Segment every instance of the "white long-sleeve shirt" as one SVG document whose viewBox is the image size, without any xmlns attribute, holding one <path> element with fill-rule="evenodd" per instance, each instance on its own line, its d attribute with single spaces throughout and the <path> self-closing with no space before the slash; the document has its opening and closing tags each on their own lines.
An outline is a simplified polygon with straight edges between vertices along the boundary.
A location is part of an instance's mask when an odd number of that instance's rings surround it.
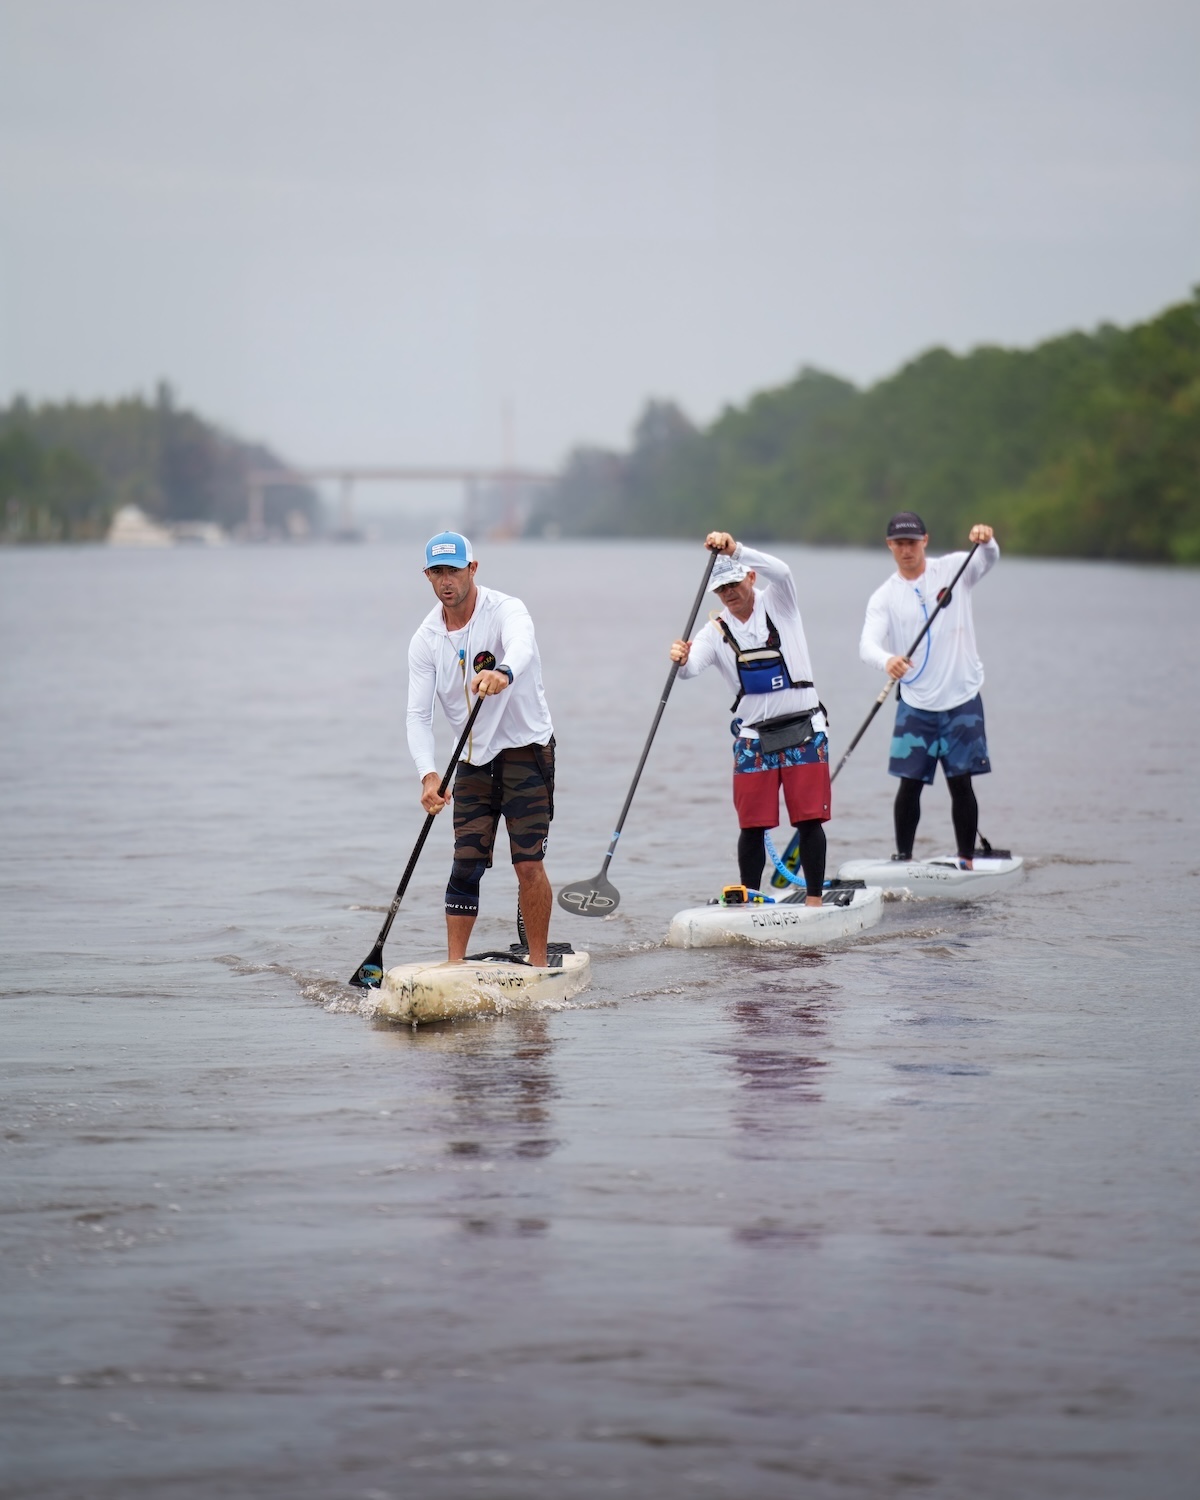
<svg viewBox="0 0 1200 1500">
<path fill-rule="evenodd" d="M 901 697 L 912 707 L 933 711 L 946 711 L 972 699 L 982 686 L 985 672 L 977 651 L 972 608 L 972 589 L 997 562 L 1001 553 L 994 539 L 980 546 L 954 589 L 952 603 L 937 615 L 931 628 L 915 652 L 912 669 L 900 682 Z M 885 671 L 889 657 L 906 654 L 936 607 L 938 591 L 949 585 L 966 557 L 964 551 L 927 559 L 923 575 L 915 580 L 906 580 L 897 571 L 872 594 L 868 602 L 860 644 L 860 657 L 867 663 Z"/>
<path fill-rule="evenodd" d="M 738 543 L 732 557 L 756 573 L 754 613 L 743 623 L 723 608 L 716 618 L 725 622 L 741 648 L 752 649 L 766 645 L 768 637 L 767 613 L 778 630 L 781 650 L 792 681 L 814 680 L 792 572 L 786 563 L 771 555 Z M 679 670 L 680 678 L 691 678 L 715 664 L 735 695 L 740 687 L 734 652 L 714 619 L 708 621 L 696 635 L 687 661 Z M 815 688 L 785 689 L 775 693 L 744 695 L 736 710 L 744 722 L 739 734 L 746 738 L 758 738 L 751 725 L 760 720 L 781 717 L 817 707 L 820 699 Z M 823 714 L 817 713 L 812 722 L 818 733 L 826 727 Z"/>
<path fill-rule="evenodd" d="M 420 778 L 437 770 L 432 710 L 437 699 L 456 734 L 461 734 L 475 701 L 469 693 L 476 655 L 490 650 L 498 665 L 507 665 L 513 672 L 512 684 L 499 694 L 485 698 L 461 759 L 472 765 L 486 765 L 500 750 L 549 742 L 554 730 L 544 692 L 540 659 L 532 619 L 521 600 L 478 585 L 476 607 L 468 624 L 457 631 L 447 631 L 441 603 L 432 608 L 413 636 L 408 653 L 409 676 L 406 738 Z"/>
</svg>

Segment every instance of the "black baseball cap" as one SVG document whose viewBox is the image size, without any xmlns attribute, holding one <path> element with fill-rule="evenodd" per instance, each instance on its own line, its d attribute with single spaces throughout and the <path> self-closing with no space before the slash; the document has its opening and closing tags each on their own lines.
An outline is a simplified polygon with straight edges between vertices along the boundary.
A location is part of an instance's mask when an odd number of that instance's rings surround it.
<svg viewBox="0 0 1200 1500">
<path fill-rule="evenodd" d="M 923 521 L 915 512 L 903 511 L 893 515 L 887 524 L 886 538 L 920 538 L 928 533 Z"/>
</svg>

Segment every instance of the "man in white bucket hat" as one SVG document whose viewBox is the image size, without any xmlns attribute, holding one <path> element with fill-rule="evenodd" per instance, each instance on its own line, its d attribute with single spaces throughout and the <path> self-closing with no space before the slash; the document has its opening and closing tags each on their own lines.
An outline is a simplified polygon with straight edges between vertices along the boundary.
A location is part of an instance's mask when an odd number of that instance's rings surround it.
<svg viewBox="0 0 1200 1500">
<path fill-rule="evenodd" d="M 826 718 L 816 690 L 792 572 L 781 559 L 738 543 L 727 532 L 713 531 L 704 544 L 718 554 L 709 583 L 723 607 L 699 632 L 694 642 L 674 641 L 669 655 L 680 664 L 679 678 L 691 678 L 714 664 L 736 694 L 733 706 L 733 798 L 740 829 L 737 851 L 740 882 L 750 891 L 759 890 L 766 861 L 765 834 L 779 822 L 779 796 L 782 791 L 789 821 L 796 828 L 808 905 L 821 905 L 826 856 L 825 822 L 830 818 L 831 799 Z"/>
</svg>

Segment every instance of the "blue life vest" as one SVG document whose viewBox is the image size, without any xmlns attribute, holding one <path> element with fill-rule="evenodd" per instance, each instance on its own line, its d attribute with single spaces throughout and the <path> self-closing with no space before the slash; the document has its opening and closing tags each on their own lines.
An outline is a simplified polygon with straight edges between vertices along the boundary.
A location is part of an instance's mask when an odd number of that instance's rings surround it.
<svg viewBox="0 0 1200 1500">
<path fill-rule="evenodd" d="M 743 696 L 750 694 L 766 695 L 792 688 L 811 688 L 815 685 L 809 680 L 797 681 L 792 679 L 781 649 L 781 640 L 776 626 L 767 613 L 768 638 L 765 646 L 748 648 L 740 646 L 725 621 L 719 618 L 715 621 L 735 655 L 735 661 L 739 684 L 739 691 L 730 711 L 735 713 Z"/>
</svg>

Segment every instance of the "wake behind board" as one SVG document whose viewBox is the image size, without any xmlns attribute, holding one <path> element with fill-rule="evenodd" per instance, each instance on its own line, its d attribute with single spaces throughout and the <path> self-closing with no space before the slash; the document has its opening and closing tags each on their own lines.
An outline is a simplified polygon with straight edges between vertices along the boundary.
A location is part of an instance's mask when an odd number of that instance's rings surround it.
<svg viewBox="0 0 1200 1500">
<path fill-rule="evenodd" d="M 590 985 L 590 958 L 586 952 L 552 953 L 553 967 L 537 968 L 496 955 L 483 955 L 457 963 L 416 963 L 400 965 L 386 971 L 381 986 L 376 1014 L 388 1020 L 414 1024 L 552 1006 L 572 998 Z"/>
<path fill-rule="evenodd" d="M 1024 864 L 1022 857 L 996 851 L 991 856 L 976 854 L 972 869 L 960 869 L 955 855 L 940 855 L 924 860 L 857 860 L 844 863 L 838 871 L 839 879 L 861 880 L 889 891 L 906 890 L 916 897 L 966 901 L 1011 887 Z"/>
<path fill-rule="evenodd" d="M 673 918 L 666 941 L 668 946 L 680 948 L 710 947 L 744 943 L 782 944 L 804 948 L 819 947 L 854 936 L 880 922 L 882 912 L 882 892 L 876 887 L 859 887 L 826 890 L 821 908 L 806 906 L 803 891 L 774 902 L 727 905 L 715 903 L 682 911 Z"/>
</svg>

